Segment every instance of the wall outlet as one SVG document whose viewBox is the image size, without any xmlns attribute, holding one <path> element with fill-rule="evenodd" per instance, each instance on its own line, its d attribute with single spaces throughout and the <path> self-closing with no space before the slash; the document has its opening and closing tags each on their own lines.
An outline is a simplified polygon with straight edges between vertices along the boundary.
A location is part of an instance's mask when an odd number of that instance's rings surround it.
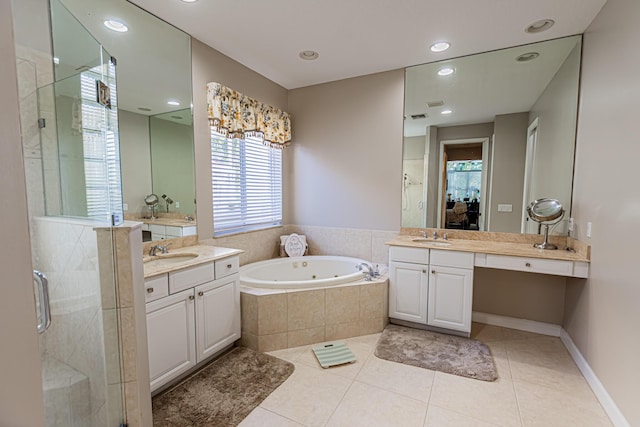
<svg viewBox="0 0 640 427">
<path fill-rule="evenodd" d="M 592 224 L 591 222 L 587 222 L 586 229 L 586 236 L 587 238 L 591 238 L 592 232 Z"/>
<path fill-rule="evenodd" d="M 180 202 L 176 201 L 175 204 L 175 206 L 177 209 L 180 208 Z"/>
<path fill-rule="evenodd" d="M 498 212 L 512 212 L 512 204 L 498 204 Z"/>
<path fill-rule="evenodd" d="M 124 211 L 128 211 L 128 205 L 127 203 L 123 203 L 123 209 Z"/>
<path fill-rule="evenodd" d="M 574 222 L 574 218 L 569 218 L 568 229 L 569 232 L 573 232 L 574 231 L 574 227 L 575 223 Z"/>
</svg>

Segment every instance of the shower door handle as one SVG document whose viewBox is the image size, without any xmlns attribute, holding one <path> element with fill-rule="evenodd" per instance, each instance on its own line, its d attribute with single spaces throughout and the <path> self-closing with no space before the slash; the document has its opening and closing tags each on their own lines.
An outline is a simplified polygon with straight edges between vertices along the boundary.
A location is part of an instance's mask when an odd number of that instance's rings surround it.
<svg viewBox="0 0 640 427">
<path fill-rule="evenodd" d="M 51 323 L 51 315 L 49 299 L 48 280 L 44 274 L 37 270 L 33 270 L 33 277 L 38 289 L 39 304 L 38 317 L 37 331 L 40 335 L 47 330 Z"/>
</svg>

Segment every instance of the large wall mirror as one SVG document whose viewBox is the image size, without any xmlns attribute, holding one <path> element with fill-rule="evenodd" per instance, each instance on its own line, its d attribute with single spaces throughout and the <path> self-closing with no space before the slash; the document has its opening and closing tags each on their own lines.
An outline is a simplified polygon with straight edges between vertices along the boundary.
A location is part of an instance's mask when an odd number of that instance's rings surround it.
<svg viewBox="0 0 640 427">
<path fill-rule="evenodd" d="M 544 197 L 558 199 L 570 216 L 580 68 L 581 35 L 558 39 L 407 68 L 405 80 L 405 104 L 402 197 L 402 226 L 464 229 L 497 232 L 538 233 L 538 224 L 528 220 L 525 210 L 530 201 Z M 552 231 L 558 234 L 566 232 L 567 221 L 562 221 Z"/>
<path fill-rule="evenodd" d="M 153 192 L 158 195 L 159 201 L 157 212 L 172 217 L 195 216 L 195 183 L 192 116 L 191 42 L 189 35 L 124 0 L 61 0 L 66 7 L 117 60 L 117 99 L 118 103 L 123 200 L 125 207 L 125 218 L 138 219 L 150 216 L 150 212 L 143 199 Z M 108 29 L 104 24 L 105 19 L 117 19 L 127 26 L 128 32 L 119 32 Z M 67 43 L 68 49 L 74 49 L 74 43 Z"/>
</svg>

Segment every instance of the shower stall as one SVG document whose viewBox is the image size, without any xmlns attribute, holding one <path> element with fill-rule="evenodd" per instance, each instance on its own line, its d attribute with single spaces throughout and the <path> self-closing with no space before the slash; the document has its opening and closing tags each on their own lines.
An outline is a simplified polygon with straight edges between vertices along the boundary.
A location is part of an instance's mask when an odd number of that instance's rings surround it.
<svg viewBox="0 0 640 427">
<path fill-rule="evenodd" d="M 117 110 L 116 61 L 67 10 L 59 0 L 13 0 L 13 6 L 23 152 L 25 167 L 38 327 L 46 426 L 119 426 L 124 422 L 123 393 L 113 239 L 110 232 L 97 232 L 122 223 L 122 207 Z"/>
</svg>

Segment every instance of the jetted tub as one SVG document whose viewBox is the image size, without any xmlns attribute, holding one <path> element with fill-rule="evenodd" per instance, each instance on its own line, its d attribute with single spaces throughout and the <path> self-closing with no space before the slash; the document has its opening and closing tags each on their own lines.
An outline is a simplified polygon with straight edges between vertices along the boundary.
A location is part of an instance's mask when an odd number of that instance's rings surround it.
<svg viewBox="0 0 640 427">
<path fill-rule="evenodd" d="M 365 278 L 365 271 L 358 271 L 358 266 L 362 263 L 372 264 L 364 260 L 356 258 L 337 256 L 305 256 L 301 257 L 280 258 L 248 264 L 240 268 L 240 281 L 241 285 L 253 288 L 286 289 L 298 289 L 323 288 L 361 280 Z"/>
</svg>

